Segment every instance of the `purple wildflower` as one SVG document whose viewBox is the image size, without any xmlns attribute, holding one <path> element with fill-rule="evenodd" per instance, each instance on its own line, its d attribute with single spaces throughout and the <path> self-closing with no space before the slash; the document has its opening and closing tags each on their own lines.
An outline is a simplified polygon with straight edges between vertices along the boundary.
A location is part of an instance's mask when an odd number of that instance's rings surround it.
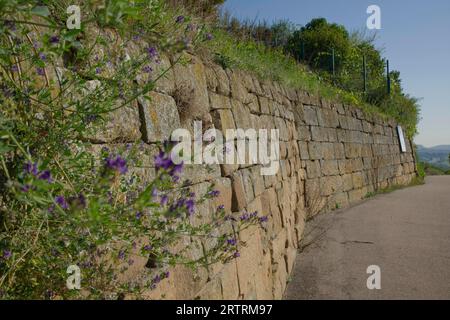
<svg viewBox="0 0 450 320">
<path fill-rule="evenodd" d="M 144 245 L 144 250 L 147 251 L 148 251 L 152 250 L 152 246 L 150 245 L 146 245 L 145 247 Z"/>
<path fill-rule="evenodd" d="M 35 69 L 37 70 L 36 71 L 38 75 L 43 76 L 45 75 L 45 72 L 43 68 L 39 67 Z"/>
<path fill-rule="evenodd" d="M 160 275 L 157 275 L 153 278 L 152 283 L 155 284 L 156 284 L 160 282 L 161 280 L 161 279 Z"/>
<path fill-rule="evenodd" d="M 262 216 L 264 217 L 260 217 L 259 220 L 261 223 L 267 222 L 268 221 L 268 217 L 266 216 Z"/>
<path fill-rule="evenodd" d="M 55 44 L 59 43 L 59 39 L 60 40 L 58 36 L 54 35 L 55 36 L 51 36 L 49 40 L 51 44 Z"/>
<path fill-rule="evenodd" d="M 235 246 L 237 244 L 237 240 L 234 238 L 230 238 L 232 239 L 227 239 L 227 244 L 231 246 Z"/>
<path fill-rule="evenodd" d="M 142 216 L 143 215 L 142 212 L 137 212 L 136 215 L 135 214 L 137 220 L 141 220 L 140 219 Z"/>
<path fill-rule="evenodd" d="M 182 162 L 178 164 L 175 164 L 170 172 L 171 177 L 172 176 L 178 173 L 181 173 L 182 169 L 183 169 L 184 163 Z"/>
<path fill-rule="evenodd" d="M 31 186 L 27 184 L 25 186 L 24 184 L 21 188 L 21 191 L 25 193 L 26 193 L 31 190 Z"/>
<path fill-rule="evenodd" d="M 160 169 L 168 170 L 168 169 L 174 165 L 174 164 L 171 158 L 170 159 L 170 154 L 168 157 L 163 151 L 159 151 L 161 152 L 156 156 L 155 157 L 155 166 L 157 171 Z"/>
<path fill-rule="evenodd" d="M 10 250 L 4 250 L 3 253 L 3 258 L 4 260 L 8 260 L 10 257 L 11 259 L 12 253 Z"/>
<path fill-rule="evenodd" d="M 164 273 L 164 277 L 167 278 L 169 278 L 170 274 L 170 272 L 168 271 Z"/>
<path fill-rule="evenodd" d="M 226 207 L 222 204 L 223 205 L 219 205 L 217 208 L 217 210 L 224 210 L 225 208 Z"/>
<path fill-rule="evenodd" d="M 124 260 L 125 256 L 125 252 L 124 250 L 120 250 L 118 256 L 118 257 L 120 260 Z"/>
<path fill-rule="evenodd" d="M 236 251 L 233 256 L 235 258 L 236 258 L 240 257 L 240 253 L 237 251 Z"/>
<path fill-rule="evenodd" d="M 208 192 L 208 195 L 212 197 L 218 197 L 220 195 L 220 191 L 216 190 L 211 190 L 213 191 Z"/>
<path fill-rule="evenodd" d="M 39 52 L 39 58 L 43 61 L 47 60 L 46 59 L 46 55 L 45 54 L 41 52 L 40 54 Z"/>
<path fill-rule="evenodd" d="M 18 70 L 18 66 L 16 65 L 12 65 L 10 69 L 12 73 L 13 72 L 17 72 Z"/>
<path fill-rule="evenodd" d="M 152 191 L 151 195 L 154 200 L 158 195 L 158 190 L 156 187 L 152 189 Z"/>
<path fill-rule="evenodd" d="M 183 23 L 185 19 L 185 17 L 181 15 L 176 18 L 176 23 Z"/>
<path fill-rule="evenodd" d="M 95 69 L 95 73 L 98 74 L 100 74 L 102 70 L 100 70 L 102 69 L 98 67 Z"/>
<path fill-rule="evenodd" d="M 210 33 L 206 34 L 206 38 L 205 36 L 206 40 L 210 41 L 214 38 L 212 34 Z"/>
<path fill-rule="evenodd" d="M 38 177 L 41 180 L 45 180 L 49 183 L 53 182 L 52 181 L 52 179 L 51 174 L 49 170 L 44 170 L 46 171 L 41 172 Z"/>
<path fill-rule="evenodd" d="M 58 196 L 55 198 L 55 202 L 63 209 L 68 209 L 68 204 L 64 196 Z"/>
<path fill-rule="evenodd" d="M 25 174 L 31 174 L 35 176 L 39 175 L 38 174 L 38 170 L 37 163 L 33 163 L 29 162 L 25 164 L 24 171 Z"/>
<path fill-rule="evenodd" d="M 108 157 L 105 164 L 108 169 L 115 170 L 119 172 L 121 174 L 125 174 L 128 170 L 126 162 L 127 161 L 120 156 L 115 156 L 117 157 Z"/>
<path fill-rule="evenodd" d="M 161 195 L 160 204 L 162 206 L 163 206 L 167 205 L 168 201 L 168 197 L 167 195 L 163 195 L 162 197 Z"/>
<path fill-rule="evenodd" d="M 154 71 L 153 70 L 151 66 L 146 66 L 142 68 L 142 71 L 146 73 L 150 73 Z"/>
<path fill-rule="evenodd" d="M 192 199 L 188 199 L 190 200 L 187 200 L 185 204 L 186 204 L 186 207 L 190 216 L 191 215 L 194 213 L 195 209 L 195 203 Z"/>
<path fill-rule="evenodd" d="M 148 48 L 147 49 L 147 53 L 150 59 L 152 59 L 158 56 L 158 53 L 156 48 L 154 47 L 150 47 Z"/>
<path fill-rule="evenodd" d="M 250 217 L 251 216 L 247 213 L 244 213 L 244 214 L 240 216 L 240 220 L 243 221 L 245 221 L 249 219 Z"/>
</svg>

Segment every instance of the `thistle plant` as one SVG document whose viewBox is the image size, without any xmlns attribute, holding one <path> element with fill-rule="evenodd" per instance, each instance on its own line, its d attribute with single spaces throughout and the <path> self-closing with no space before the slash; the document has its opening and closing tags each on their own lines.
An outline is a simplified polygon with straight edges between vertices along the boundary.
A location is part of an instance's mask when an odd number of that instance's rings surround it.
<svg viewBox="0 0 450 320">
<path fill-rule="evenodd" d="M 183 51 L 211 38 L 204 26 L 198 25 L 189 17 L 168 9 L 161 0 L 127 1 L 106 1 L 104 6 L 97 5 L 95 1 L 87 1 L 80 5 L 85 15 L 80 30 L 68 30 L 65 25 L 64 1 L 23 1 L 7 0 L 0 3 L 0 164 L 0 298 L 65 299 L 138 297 L 170 276 L 172 267 L 182 264 L 195 270 L 239 258 L 239 234 L 243 229 L 265 222 L 267 218 L 256 213 L 241 213 L 241 217 L 227 214 L 223 205 L 218 206 L 207 222 L 197 218 L 205 214 L 197 206 L 220 195 L 213 185 L 203 194 L 194 194 L 192 184 L 181 179 L 184 164 L 171 161 L 171 143 L 159 144 L 159 152 L 154 156 L 152 169 L 142 163 L 143 156 L 153 157 L 148 144 L 138 141 L 122 141 L 119 136 L 114 138 L 113 147 L 104 147 L 98 152 L 94 152 L 110 116 L 119 113 L 136 112 L 136 98 L 149 98 L 149 94 L 175 63 L 183 63 L 182 58 L 177 58 L 170 66 L 161 67 L 162 53 L 180 57 Z M 82 278 L 80 290 L 71 290 L 66 286 L 67 268 L 72 265 L 79 266 Z M 146 262 L 138 277 L 127 277 L 128 270 L 142 259 Z M 138 170 L 154 170 L 154 178 L 149 181 Z M 138 83 L 134 80 L 139 76 L 145 80 Z"/>
</svg>

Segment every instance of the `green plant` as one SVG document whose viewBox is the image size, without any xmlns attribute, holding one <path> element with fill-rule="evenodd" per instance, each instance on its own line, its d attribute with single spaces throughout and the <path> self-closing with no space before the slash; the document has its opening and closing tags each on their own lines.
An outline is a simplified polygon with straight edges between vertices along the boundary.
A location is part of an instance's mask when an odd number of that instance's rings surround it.
<svg viewBox="0 0 450 320">
<path fill-rule="evenodd" d="M 208 39 L 205 27 L 189 28 L 190 18 L 168 8 L 162 0 L 145 0 L 132 3 L 125 1 L 107 1 L 105 6 L 100 6 L 94 1 L 83 2 L 84 18 L 81 30 L 66 30 L 64 4 L 57 1 L 23 1 L 8 0 L 0 2 L 0 104 L 0 162 L 1 166 L 0 183 L 0 298 L 8 299 L 103 298 L 137 297 L 169 276 L 172 267 L 181 264 L 196 270 L 217 263 L 225 263 L 239 256 L 237 237 L 240 231 L 252 225 L 263 223 L 266 218 L 254 213 L 244 213 L 238 217 L 226 215 L 223 206 L 218 206 L 211 221 L 200 223 L 202 213 L 195 208 L 219 195 L 212 185 L 202 194 L 193 194 L 189 183 L 179 181 L 183 165 L 174 163 L 170 156 L 171 144 L 160 145 L 160 152 L 154 159 L 154 178 L 149 181 L 144 179 L 152 171 L 148 164 L 151 154 L 149 146 L 141 142 L 116 138 L 113 145 L 100 150 L 96 142 L 105 138 L 99 137 L 112 117 L 136 113 L 136 98 L 150 99 L 148 94 L 172 66 L 162 67 L 160 51 L 178 53 Z M 80 266 L 82 274 L 82 290 L 72 290 L 66 287 L 66 269 L 72 265 Z M 128 269 L 139 259 L 146 261 L 147 271 L 138 279 L 126 277 Z M 144 81 L 135 81 L 137 75 L 143 75 Z"/>
</svg>

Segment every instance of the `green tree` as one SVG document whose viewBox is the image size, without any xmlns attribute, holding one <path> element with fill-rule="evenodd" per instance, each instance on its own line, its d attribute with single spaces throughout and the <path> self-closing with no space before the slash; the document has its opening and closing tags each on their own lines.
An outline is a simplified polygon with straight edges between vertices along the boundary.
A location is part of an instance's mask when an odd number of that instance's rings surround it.
<svg viewBox="0 0 450 320">
<path fill-rule="evenodd" d="M 327 71 L 331 70 L 331 54 L 333 47 L 335 52 L 335 66 L 337 71 L 343 68 L 345 58 L 347 57 L 351 48 L 350 37 L 345 27 L 341 25 L 328 23 L 325 18 L 317 18 L 310 21 L 307 25 L 296 31 L 290 37 L 286 46 L 286 50 L 296 58 L 305 60 L 308 64 L 317 69 Z"/>
</svg>

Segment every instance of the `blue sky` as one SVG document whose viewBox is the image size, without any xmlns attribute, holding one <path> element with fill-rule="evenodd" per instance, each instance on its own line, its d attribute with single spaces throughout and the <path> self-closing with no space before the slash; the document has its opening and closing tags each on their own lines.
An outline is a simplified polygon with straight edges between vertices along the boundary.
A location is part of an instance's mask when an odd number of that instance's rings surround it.
<svg viewBox="0 0 450 320">
<path fill-rule="evenodd" d="M 391 68 L 400 71 L 405 91 L 411 95 L 422 99 L 420 103 L 422 107 L 419 135 L 415 139 L 416 143 L 431 146 L 443 144 L 450 144 L 450 0 L 444 0 L 383 0 L 379 1 L 355 0 L 226 0 L 225 8 L 234 16 L 244 19 L 265 19 L 270 22 L 282 19 L 287 19 L 302 26 L 315 17 L 323 17 L 332 22 L 343 24 L 350 31 L 365 29 L 367 17 L 366 10 L 369 5 L 375 4 L 381 7 L 382 29 L 377 31 L 378 35 L 377 46 L 384 49 L 384 56 L 390 60 Z M 374 31 L 367 30 L 367 35 Z"/>
</svg>

